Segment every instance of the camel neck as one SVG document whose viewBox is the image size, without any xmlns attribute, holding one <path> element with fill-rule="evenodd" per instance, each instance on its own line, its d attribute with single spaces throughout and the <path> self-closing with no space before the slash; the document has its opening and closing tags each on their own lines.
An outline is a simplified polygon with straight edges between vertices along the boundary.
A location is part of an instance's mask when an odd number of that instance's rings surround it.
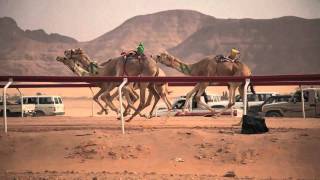
<svg viewBox="0 0 320 180">
<path fill-rule="evenodd" d="M 172 59 L 180 65 L 176 66 L 171 66 L 180 72 L 186 75 L 190 75 L 191 73 L 191 69 L 192 69 L 191 65 L 187 64 L 176 58 Z"/>
</svg>

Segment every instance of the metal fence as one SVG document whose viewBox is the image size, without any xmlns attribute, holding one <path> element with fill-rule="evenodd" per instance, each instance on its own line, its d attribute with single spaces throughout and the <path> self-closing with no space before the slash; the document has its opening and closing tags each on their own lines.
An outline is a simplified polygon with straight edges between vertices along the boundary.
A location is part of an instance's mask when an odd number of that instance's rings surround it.
<svg viewBox="0 0 320 180">
<path fill-rule="evenodd" d="M 231 77 L 227 76 L 209 77 L 139 77 L 109 77 L 105 76 L 85 77 L 63 76 L 0 76 L 1 87 L 3 87 L 3 105 L 6 110 L 6 92 L 7 88 L 52 88 L 75 87 L 97 87 L 99 83 L 119 82 L 119 88 L 120 104 L 122 104 L 122 87 L 129 82 L 163 82 L 161 83 L 167 82 L 171 86 L 192 86 L 200 82 L 209 82 L 215 86 L 226 86 L 228 82 L 241 82 L 245 84 L 244 89 L 245 95 L 243 100 L 244 106 L 244 114 L 246 114 L 247 108 L 247 88 L 250 82 L 255 86 L 267 86 L 290 85 L 299 85 L 301 89 L 301 85 L 320 85 L 320 74 L 311 74 L 307 75 L 281 75 L 263 76 Z M 7 116 L 6 111 L 3 111 L 4 123 L 4 131 L 7 132 Z M 121 126 L 124 134 L 124 120 L 122 114 L 122 106 L 120 106 L 121 112 Z M 48 82 L 56 84 L 39 84 L 39 82 Z M 304 116 L 305 118 L 304 109 L 304 101 L 302 101 L 303 107 L 302 107 Z M 26 84 L 26 83 L 34 82 L 31 84 Z M 303 93 L 302 88 L 300 93 Z"/>
</svg>

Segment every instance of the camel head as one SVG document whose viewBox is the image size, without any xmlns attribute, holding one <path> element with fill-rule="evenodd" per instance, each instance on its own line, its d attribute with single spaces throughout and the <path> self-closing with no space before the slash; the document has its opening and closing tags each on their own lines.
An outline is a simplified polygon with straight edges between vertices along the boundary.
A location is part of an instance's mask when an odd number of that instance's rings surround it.
<svg viewBox="0 0 320 180">
<path fill-rule="evenodd" d="M 64 54 L 66 58 L 77 62 L 84 68 L 86 69 L 88 68 L 90 63 L 91 63 L 91 61 L 87 54 L 85 54 L 85 53 L 82 49 L 78 48 L 76 49 L 69 49 L 64 51 Z"/>
<path fill-rule="evenodd" d="M 167 53 L 164 52 L 160 54 L 155 57 L 156 62 L 159 62 L 167 66 L 172 67 L 179 67 L 180 65 L 180 61 L 176 59 L 176 58 L 171 55 L 170 55 Z"/>
<path fill-rule="evenodd" d="M 88 71 L 87 71 L 83 68 L 81 63 L 77 59 L 73 57 L 73 54 L 74 50 L 72 49 L 68 50 L 67 50 L 64 52 L 65 56 L 63 57 L 59 56 L 55 59 L 60 62 L 61 62 L 65 65 L 71 70 L 78 75 L 81 76 L 88 74 Z"/>
</svg>

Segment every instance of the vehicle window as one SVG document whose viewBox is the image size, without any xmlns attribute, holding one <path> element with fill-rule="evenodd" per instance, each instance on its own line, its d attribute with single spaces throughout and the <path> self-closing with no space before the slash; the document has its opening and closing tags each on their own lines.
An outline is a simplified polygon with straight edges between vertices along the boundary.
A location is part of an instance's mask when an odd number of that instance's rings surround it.
<svg viewBox="0 0 320 180">
<path fill-rule="evenodd" d="M 291 97 L 279 97 L 277 102 L 284 102 L 289 101 L 289 98 Z"/>
<path fill-rule="evenodd" d="M 220 102 L 221 100 L 220 96 L 214 96 L 214 102 Z"/>
<path fill-rule="evenodd" d="M 21 99 L 19 99 L 15 101 L 15 104 L 21 104 Z"/>
<path fill-rule="evenodd" d="M 271 97 L 267 99 L 265 103 L 266 104 L 270 104 L 274 102 L 275 100 L 275 98 Z"/>
<path fill-rule="evenodd" d="M 62 104 L 63 103 L 61 98 L 59 97 L 58 96 L 59 103 Z"/>
<path fill-rule="evenodd" d="M 247 100 L 252 102 L 253 101 L 257 101 L 257 96 L 253 94 L 249 94 L 247 97 Z"/>
<path fill-rule="evenodd" d="M 56 96 L 54 99 L 55 104 L 60 104 L 58 98 Z"/>
<path fill-rule="evenodd" d="M 320 91 L 316 91 L 316 98 L 315 96 L 316 102 L 320 102 Z"/>
<path fill-rule="evenodd" d="M 236 102 L 238 102 L 242 101 L 242 99 L 240 95 L 236 95 L 235 100 L 236 98 Z"/>
<path fill-rule="evenodd" d="M 296 102 L 301 102 L 301 91 L 299 91 L 294 94 L 294 98 Z M 304 92 L 304 102 L 307 102 L 309 98 L 309 92 L 305 91 Z"/>
<path fill-rule="evenodd" d="M 262 99 L 266 99 L 265 98 L 264 94 L 257 94 L 256 97 L 257 95 L 257 99 L 255 100 L 260 101 L 265 101 Z"/>
<path fill-rule="evenodd" d="M 213 97 L 211 96 L 207 96 L 208 103 L 209 102 L 213 102 Z"/>
<path fill-rule="evenodd" d="M 178 100 L 174 106 L 175 109 L 182 109 L 185 103 L 185 100 L 179 100 L 179 102 Z"/>
<path fill-rule="evenodd" d="M 265 94 L 265 99 L 264 100 L 268 99 L 268 98 L 272 97 L 272 94 Z"/>
<path fill-rule="evenodd" d="M 305 102 L 309 102 L 309 91 L 306 91 L 303 93 L 304 99 Z"/>
<path fill-rule="evenodd" d="M 25 99 L 27 99 L 27 102 L 24 104 L 37 104 L 37 98 L 35 97 L 30 97 Z"/>
<path fill-rule="evenodd" d="M 40 97 L 39 100 L 39 104 L 53 104 L 54 103 L 51 97 Z"/>
</svg>

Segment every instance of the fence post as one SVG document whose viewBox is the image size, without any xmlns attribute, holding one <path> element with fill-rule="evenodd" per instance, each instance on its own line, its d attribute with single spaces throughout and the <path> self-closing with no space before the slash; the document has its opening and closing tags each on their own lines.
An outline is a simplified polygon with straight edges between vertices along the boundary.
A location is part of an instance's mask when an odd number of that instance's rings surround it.
<svg viewBox="0 0 320 180">
<path fill-rule="evenodd" d="M 301 85 L 299 85 L 299 86 L 301 93 L 301 97 L 302 109 L 302 113 L 304 120 L 306 118 L 305 111 L 304 95 L 304 93 L 303 89 Z"/>
<path fill-rule="evenodd" d="M 13 79 L 11 77 L 5 86 L 3 92 L 3 109 L 4 125 L 4 130 L 6 134 L 7 132 L 7 108 L 6 104 L 7 106 L 6 101 L 7 97 L 6 96 L 7 88 L 13 83 Z"/>
<path fill-rule="evenodd" d="M 247 115 L 247 108 L 248 110 L 247 104 L 248 106 L 247 97 L 247 90 L 250 83 L 250 79 L 246 78 L 245 80 L 245 84 L 243 92 L 244 92 L 243 103 L 243 115 Z"/>
<path fill-rule="evenodd" d="M 125 134 L 124 123 L 123 113 L 122 98 L 122 89 L 128 81 L 128 79 L 126 78 L 124 78 L 122 83 L 120 85 L 118 89 L 119 94 L 120 108 L 121 125 L 122 130 L 122 134 Z"/>
<path fill-rule="evenodd" d="M 25 117 L 24 116 L 24 115 L 23 112 L 24 114 L 23 109 L 23 104 L 24 106 L 23 101 L 23 97 L 21 92 L 19 88 L 16 88 L 20 95 L 21 111 L 21 118 Z"/>
</svg>

